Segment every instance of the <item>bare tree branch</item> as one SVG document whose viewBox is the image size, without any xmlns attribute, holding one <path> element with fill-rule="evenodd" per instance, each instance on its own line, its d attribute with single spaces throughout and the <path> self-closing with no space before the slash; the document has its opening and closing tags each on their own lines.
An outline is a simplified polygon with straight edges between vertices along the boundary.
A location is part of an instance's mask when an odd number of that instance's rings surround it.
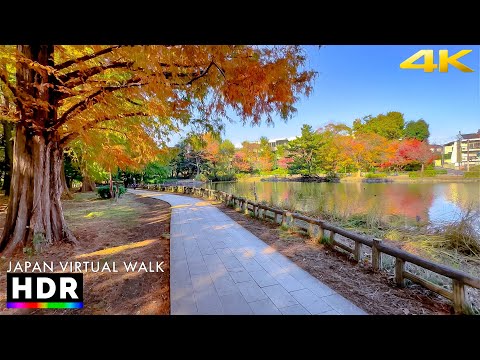
<svg viewBox="0 0 480 360">
<path fill-rule="evenodd" d="M 133 62 L 114 62 L 114 63 L 106 65 L 95 66 L 88 69 L 81 70 L 81 69 L 73 71 L 69 73 L 60 76 L 59 80 L 64 83 L 67 88 L 72 88 L 79 85 L 83 83 L 90 77 L 100 73 L 106 69 L 119 68 L 123 68 L 123 67 L 127 68 L 133 64 Z"/>
<path fill-rule="evenodd" d="M 83 62 L 111 52 L 125 45 L 116 45 L 98 51 L 92 54 L 86 55 L 75 59 L 69 60 L 55 66 L 56 71 L 57 70 L 61 70 L 66 68 L 74 64 L 79 62 Z"/>
<path fill-rule="evenodd" d="M 103 87 L 91 94 L 68 109 L 62 115 L 54 125 L 47 130 L 51 131 L 55 131 L 63 125 L 68 119 L 68 118 L 74 114 L 78 114 L 84 110 L 90 105 L 90 106 L 98 103 L 100 96 L 106 93 L 110 93 L 114 91 L 131 87 L 136 87 L 146 85 L 142 83 L 138 83 L 139 79 L 135 78 L 128 81 L 124 84 L 119 86 L 111 86 Z"/>
<path fill-rule="evenodd" d="M 132 104 L 137 106 L 141 106 L 142 105 L 141 103 L 137 103 L 137 102 L 129 98 L 126 98 L 126 101 Z"/>
<path fill-rule="evenodd" d="M 223 70 L 224 69 L 221 69 L 214 61 L 213 64 L 219 71 L 224 78 L 226 78 L 225 74 Z"/>
<path fill-rule="evenodd" d="M 190 85 L 195 81 L 203 77 L 208 73 L 210 69 L 214 64 L 214 62 L 212 61 L 205 70 L 201 72 L 198 76 L 196 76 L 186 83 L 185 85 Z"/>
<path fill-rule="evenodd" d="M 63 147 L 66 145 L 77 137 L 84 131 L 91 129 L 97 129 L 94 125 L 108 121 L 118 120 L 130 117 L 140 116 L 147 117 L 152 115 L 145 112 L 133 112 L 131 113 L 119 114 L 113 117 L 108 117 L 108 116 L 91 121 L 82 126 L 81 130 L 67 134 L 61 139 L 60 143 Z M 107 129 L 113 131 L 113 129 Z M 106 130 L 106 128 L 103 129 Z"/>
</svg>

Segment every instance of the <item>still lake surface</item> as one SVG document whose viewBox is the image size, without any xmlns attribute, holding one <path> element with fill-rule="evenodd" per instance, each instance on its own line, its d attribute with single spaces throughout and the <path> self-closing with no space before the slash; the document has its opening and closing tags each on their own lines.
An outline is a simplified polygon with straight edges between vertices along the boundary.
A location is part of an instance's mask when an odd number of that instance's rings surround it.
<svg viewBox="0 0 480 360">
<path fill-rule="evenodd" d="M 422 183 L 311 183 L 289 182 L 255 182 L 256 193 L 259 201 L 264 200 L 271 204 L 280 207 L 285 204 L 293 205 L 295 209 L 302 211 L 313 212 L 324 210 L 344 215 L 349 215 L 373 212 L 385 215 L 398 215 L 414 220 L 428 221 L 434 225 L 440 225 L 458 219 L 470 209 L 480 212 L 480 182 Z M 229 183 L 213 183 L 210 187 L 254 200 L 253 183 L 240 181 Z"/>
</svg>

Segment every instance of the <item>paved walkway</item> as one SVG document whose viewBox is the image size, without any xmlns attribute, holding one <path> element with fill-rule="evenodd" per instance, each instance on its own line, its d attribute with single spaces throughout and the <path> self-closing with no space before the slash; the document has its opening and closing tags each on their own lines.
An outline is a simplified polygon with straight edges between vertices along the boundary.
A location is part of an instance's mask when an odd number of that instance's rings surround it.
<svg viewBox="0 0 480 360">
<path fill-rule="evenodd" d="M 139 190 L 129 190 L 131 193 L 148 195 L 172 204 L 170 243 L 170 284 L 171 314 L 301 314 L 337 315 L 342 314 L 366 314 L 366 313 L 302 269 L 241 226 L 215 207 L 197 198 L 161 193 Z"/>
</svg>

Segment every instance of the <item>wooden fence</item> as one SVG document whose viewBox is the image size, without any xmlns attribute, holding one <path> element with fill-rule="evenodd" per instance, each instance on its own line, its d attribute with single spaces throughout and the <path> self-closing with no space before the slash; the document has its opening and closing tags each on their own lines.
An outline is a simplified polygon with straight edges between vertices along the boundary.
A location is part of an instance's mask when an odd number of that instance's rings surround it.
<svg viewBox="0 0 480 360">
<path fill-rule="evenodd" d="M 325 235 L 325 230 L 329 231 L 329 242 L 330 246 L 339 248 L 353 255 L 353 259 L 357 262 L 362 261 L 362 246 L 371 247 L 371 263 L 374 271 L 379 271 L 382 267 L 382 254 L 386 254 L 395 258 L 395 282 L 400 287 L 405 287 L 405 278 L 418 284 L 452 301 L 456 313 L 464 313 L 468 311 L 469 306 L 466 296 L 465 286 L 480 289 L 480 279 L 464 272 L 444 265 L 433 262 L 395 247 L 385 244 L 381 240 L 352 232 L 329 223 L 323 220 L 309 217 L 296 213 L 272 207 L 258 203 L 221 191 L 196 187 L 159 185 L 146 185 L 142 188 L 150 190 L 156 190 L 196 195 L 224 202 L 228 206 L 239 207 L 244 213 L 251 213 L 254 217 L 264 220 L 269 220 L 286 227 L 294 226 L 300 230 L 304 231 L 313 238 L 322 239 Z M 406 270 L 405 266 L 407 262 L 452 279 L 452 291 L 425 279 Z M 337 234 L 353 241 L 355 246 L 351 247 L 335 239 Z"/>
</svg>

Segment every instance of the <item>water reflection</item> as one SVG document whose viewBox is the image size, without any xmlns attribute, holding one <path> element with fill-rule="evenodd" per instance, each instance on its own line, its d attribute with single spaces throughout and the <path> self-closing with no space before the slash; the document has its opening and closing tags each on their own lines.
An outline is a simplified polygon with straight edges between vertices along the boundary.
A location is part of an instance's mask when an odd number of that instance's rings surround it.
<svg viewBox="0 0 480 360">
<path fill-rule="evenodd" d="M 462 183 L 321 183 L 257 182 L 255 186 L 259 202 L 263 200 L 281 207 L 287 203 L 302 211 L 312 212 L 322 210 L 333 212 L 343 215 L 350 215 L 359 213 L 376 212 L 388 215 L 400 215 L 414 220 L 429 221 L 434 224 L 456 219 L 469 209 L 480 210 L 480 186 L 479 182 Z M 213 184 L 213 188 L 228 192 L 254 200 L 252 182 L 238 182 L 236 183 L 221 183 Z"/>
</svg>

